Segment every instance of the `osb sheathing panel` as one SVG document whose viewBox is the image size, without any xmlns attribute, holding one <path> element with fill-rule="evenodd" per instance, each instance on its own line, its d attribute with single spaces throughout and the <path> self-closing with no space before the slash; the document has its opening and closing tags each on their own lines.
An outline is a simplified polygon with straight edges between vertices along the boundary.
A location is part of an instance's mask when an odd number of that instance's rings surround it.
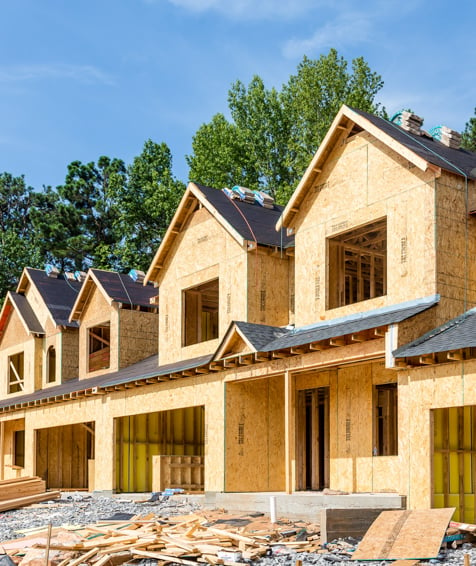
<svg viewBox="0 0 476 566">
<path fill-rule="evenodd" d="M 119 368 L 126 367 L 140 360 L 157 353 L 158 349 L 158 314 L 133 310 L 119 309 Z"/>
<path fill-rule="evenodd" d="M 79 329 L 66 329 L 62 331 L 60 344 L 61 354 L 61 375 L 58 376 L 58 379 L 64 382 L 70 379 L 77 378 L 79 373 Z M 57 365 L 59 365 L 57 359 Z"/>
<path fill-rule="evenodd" d="M 79 339 L 79 375 L 80 379 L 104 373 L 118 370 L 118 318 L 117 307 L 113 305 L 109 305 L 101 291 L 95 286 L 94 286 L 83 311 L 80 322 Z M 89 332 L 89 328 L 108 322 L 110 323 L 110 368 L 96 372 L 88 372 Z"/>
<path fill-rule="evenodd" d="M 219 278 L 219 337 L 222 338 L 232 320 L 247 320 L 247 253 L 233 237 L 218 223 L 204 207 L 192 214 L 186 226 L 177 237 L 168 255 L 164 266 L 159 275 L 160 292 L 159 297 L 159 350 L 161 358 L 161 365 L 213 352 L 217 347 L 219 340 L 212 340 L 182 348 L 182 291 L 214 279 Z"/>
<path fill-rule="evenodd" d="M 367 134 L 359 134 L 334 150 L 301 206 L 296 222 L 295 290 L 296 322 L 298 326 L 311 323 L 322 318 L 332 318 L 434 294 L 436 289 L 435 270 L 435 234 L 433 225 L 435 205 L 433 173 L 423 173 Z M 326 307 L 326 239 L 351 229 L 385 217 L 387 218 L 387 292 L 385 296 L 328 311 Z M 402 239 L 406 239 L 406 254 L 402 254 Z"/>
<path fill-rule="evenodd" d="M 285 487 L 285 462 L 284 413 L 284 376 L 276 376 L 270 379 L 248 382 L 228 384 L 226 391 L 226 491 L 283 491 Z"/>
<path fill-rule="evenodd" d="M 224 397 L 223 384 L 219 376 L 214 374 L 191 378 L 186 378 L 141 388 L 128 389 L 105 395 L 85 398 L 67 403 L 49 405 L 32 409 L 27 412 L 25 421 L 28 434 L 34 430 L 93 421 L 97 432 L 95 439 L 95 490 L 110 490 L 114 488 L 115 479 L 114 460 L 114 418 L 119 417 L 203 405 L 205 409 L 205 424 L 207 441 L 205 447 L 205 489 L 212 491 L 223 491 L 224 459 L 223 453 L 224 439 Z M 34 459 L 27 442 L 26 457 L 26 468 L 34 471 Z"/>
<path fill-rule="evenodd" d="M 272 255 L 264 250 L 254 251 L 248 253 L 248 313 L 247 322 L 260 323 L 275 326 L 283 326 L 289 324 L 289 298 L 290 294 L 289 281 L 289 271 L 290 267 L 288 258 L 283 250 L 282 255 L 278 252 Z"/>
</svg>

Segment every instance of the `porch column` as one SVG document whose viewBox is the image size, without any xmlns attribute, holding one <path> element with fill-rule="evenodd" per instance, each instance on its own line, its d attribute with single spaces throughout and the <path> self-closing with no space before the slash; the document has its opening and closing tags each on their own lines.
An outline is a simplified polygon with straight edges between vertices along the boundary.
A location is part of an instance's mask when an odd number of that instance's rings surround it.
<svg viewBox="0 0 476 566">
<path fill-rule="evenodd" d="M 107 411 L 102 412 L 98 411 L 95 423 L 95 440 L 94 483 L 93 481 L 94 491 L 107 491 L 112 492 L 115 487 L 115 445 L 114 420 Z"/>
<path fill-rule="evenodd" d="M 0 480 L 3 480 L 5 477 L 4 465 L 5 461 L 5 421 L 2 420 L 0 423 Z"/>
<path fill-rule="evenodd" d="M 286 493 L 290 494 L 294 491 L 296 483 L 295 482 L 296 465 L 295 458 L 295 409 L 294 380 L 292 374 L 287 370 L 284 376 L 285 402 L 285 461 L 286 483 Z"/>
</svg>

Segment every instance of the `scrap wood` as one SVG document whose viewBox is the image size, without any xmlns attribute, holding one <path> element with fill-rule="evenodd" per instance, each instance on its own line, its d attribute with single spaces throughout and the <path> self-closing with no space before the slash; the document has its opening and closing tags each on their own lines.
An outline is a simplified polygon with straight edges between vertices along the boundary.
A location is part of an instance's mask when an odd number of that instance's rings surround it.
<svg viewBox="0 0 476 566">
<path fill-rule="evenodd" d="M 435 558 L 438 554 L 448 525 L 455 510 L 454 508 L 446 508 L 442 509 L 436 509 L 405 511 L 383 511 L 372 524 L 352 556 L 352 560 L 387 560 L 428 559 Z"/>
<path fill-rule="evenodd" d="M 452 528 L 459 530 L 457 531 L 462 531 L 471 533 L 475 533 L 476 531 L 476 525 L 472 524 L 463 523 L 452 521 L 449 523 L 449 527 Z"/>
</svg>

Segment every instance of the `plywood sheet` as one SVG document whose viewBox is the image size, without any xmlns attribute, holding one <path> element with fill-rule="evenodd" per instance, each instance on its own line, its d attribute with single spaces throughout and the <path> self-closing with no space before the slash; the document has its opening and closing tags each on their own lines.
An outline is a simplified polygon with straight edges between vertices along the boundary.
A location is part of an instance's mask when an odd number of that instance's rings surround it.
<svg viewBox="0 0 476 566">
<path fill-rule="evenodd" d="M 383 511 L 371 526 L 352 557 L 353 560 L 387 560 L 410 559 L 429 559 L 437 556 L 448 525 L 455 510 L 454 508 L 435 509 L 406 511 Z"/>
</svg>

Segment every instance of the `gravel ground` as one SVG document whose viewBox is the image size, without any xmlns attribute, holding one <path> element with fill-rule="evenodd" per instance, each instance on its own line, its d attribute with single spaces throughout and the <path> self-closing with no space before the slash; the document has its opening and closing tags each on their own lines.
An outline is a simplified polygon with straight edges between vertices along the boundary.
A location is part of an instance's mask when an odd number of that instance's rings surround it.
<svg viewBox="0 0 476 566">
<path fill-rule="evenodd" d="M 24 536 L 19 530 L 45 526 L 50 523 L 54 526 L 69 525 L 86 525 L 110 518 L 119 513 L 124 513 L 143 516 L 152 513 L 162 517 L 192 513 L 200 509 L 199 504 L 185 497 L 172 497 L 160 501 L 139 503 L 133 500 L 103 497 L 92 497 L 77 493 L 65 493 L 60 500 L 53 501 L 49 504 L 0 513 L 0 542 Z M 274 547 L 272 555 L 262 558 L 259 562 L 259 566 L 295 566 L 297 559 L 304 565 L 330 566 L 350 562 L 353 549 L 358 545 L 358 540 L 350 538 L 333 542 L 329 545 L 327 554 L 299 553 L 284 547 Z M 465 543 L 455 549 L 442 550 L 437 558 L 421 564 L 446 565 L 463 564 L 465 554 L 469 554 L 471 564 L 476 566 L 476 546 Z M 389 562 L 382 561 L 376 562 L 352 562 L 366 566 L 389 566 Z M 147 565 L 157 564 L 152 560 L 144 560 L 140 564 Z"/>
</svg>

